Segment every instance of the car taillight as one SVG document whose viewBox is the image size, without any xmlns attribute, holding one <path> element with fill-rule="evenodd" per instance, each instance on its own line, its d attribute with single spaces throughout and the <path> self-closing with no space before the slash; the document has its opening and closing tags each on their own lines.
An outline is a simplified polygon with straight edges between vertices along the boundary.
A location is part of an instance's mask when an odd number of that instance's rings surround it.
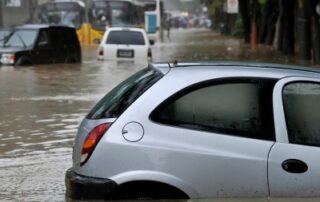
<svg viewBox="0 0 320 202">
<path fill-rule="evenodd" d="M 5 53 L 1 55 L 0 61 L 3 65 L 4 64 L 10 65 L 15 63 L 15 55 L 12 53 Z"/>
<path fill-rule="evenodd" d="M 151 48 L 148 48 L 148 59 L 151 60 L 152 60 L 152 53 Z"/>
<path fill-rule="evenodd" d="M 110 127 L 111 123 L 103 123 L 103 124 L 96 126 L 88 135 L 85 140 L 83 144 L 81 155 L 81 159 L 80 164 L 81 166 L 86 163 L 86 162 L 89 158 L 94 150 L 96 146 L 102 137 L 108 129 Z"/>
<path fill-rule="evenodd" d="M 10 54 L 10 58 L 9 59 L 11 64 L 14 64 L 15 62 L 15 55 L 14 54 Z"/>
<path fill-rule="evenodd" d="M 103 48 L 100 48 L 99 50 L 99 54 L 98 52 L 99 56 L 103 56 L 104 55 L 104 51 Z"/>
</svg>

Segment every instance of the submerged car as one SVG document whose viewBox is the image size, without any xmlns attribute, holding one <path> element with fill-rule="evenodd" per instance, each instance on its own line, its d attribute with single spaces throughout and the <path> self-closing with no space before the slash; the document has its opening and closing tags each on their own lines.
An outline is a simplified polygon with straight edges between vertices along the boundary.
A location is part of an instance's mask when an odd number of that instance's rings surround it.
<svg viewBox="0 0 320 202">
<path fill-rule="evenodd" d="M 81 47 L 75 29 L 70 27 L 65 26 L 49 25 L 36 24 L 32 25 L 24 25 L 0 29 L 0 65 L 30 65 L 39 64 L 62 63 L 77 63 L 81 62 Z"/>
<path fill-rule="evenodd" d="M 98 60 L 111 61 L 133 61 L 139 63 L 147 63 L 152 60 L 152 54 L 149 41 L 146 32 L 142 29 L 138 28 L 122 27 L 115 27 L 111 28 L 108 28 L 103 37 L 98 49 Z"/>
<path fill-rule="evenodd" d="M 320 196 L 320 122 L 320 71 L 293 66 L 255 63 L 223 62 L 206 63 L 154 64 L 140 71 L 124 81 L 102 98 L 81 123 L 75 141 L 73 152 L 73 166 L 66 173 L 67 196 L 78 199 L 140 199 L 238 197 L 271 197 L 288 196 L 293 197 Z"/>
</svg>

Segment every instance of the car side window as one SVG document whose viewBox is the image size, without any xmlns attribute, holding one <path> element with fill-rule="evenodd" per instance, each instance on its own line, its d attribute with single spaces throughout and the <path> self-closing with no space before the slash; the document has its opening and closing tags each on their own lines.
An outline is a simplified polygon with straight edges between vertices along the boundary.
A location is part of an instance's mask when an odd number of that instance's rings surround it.
<svg viewBox="0 0 320 202">
<path fill-rule="evenodd" d="M 230 135 L 268 140 L 275 140 L 275 136 L 273 120 L 272 105 L 272 91 L 275 82 L 261 79 L 234 79 L 229 81 L 216 81 L 203 83 L 184 90 L 178 93 L 162 104 L 151 114 L 151 119 L 157 122 L 190 129 L 201 130 Z"/>
<path fill-rule="evenodd" d="M 320 118 L 320 109 L 318 105 L 320 102 L 320 83 L 302 82 L 294 82 L 286 85 L 283 90 L 283 98 L 285 115 L 286 119 L 287 127 L 289 142 L 292 143 L 305 145 L 320 146 L 320 126 L 319 122 Z"/>
<path fill-rule="evenodd" d="M 39 35 L 37 43 L 37 47 L 41 49 L 46 48 L 50 47 L 49 46 L 49 39 L 48 32 L 46 31 L 41 31 Z"/>
</svg>

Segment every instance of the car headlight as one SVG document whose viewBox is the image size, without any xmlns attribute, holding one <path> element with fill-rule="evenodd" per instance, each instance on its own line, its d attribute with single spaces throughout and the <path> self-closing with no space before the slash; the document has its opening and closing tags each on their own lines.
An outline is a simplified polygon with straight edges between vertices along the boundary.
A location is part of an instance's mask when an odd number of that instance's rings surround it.
<svg viewBox="0 0 320 202">
<path fill-rule="evenodd" d="M 15 63 L 15 55 L 11 53 L 5 53 L 1 55 L 0 62 L 3 64 L 8 64 L 6 65 L 13 64 Z"/>
</svg>

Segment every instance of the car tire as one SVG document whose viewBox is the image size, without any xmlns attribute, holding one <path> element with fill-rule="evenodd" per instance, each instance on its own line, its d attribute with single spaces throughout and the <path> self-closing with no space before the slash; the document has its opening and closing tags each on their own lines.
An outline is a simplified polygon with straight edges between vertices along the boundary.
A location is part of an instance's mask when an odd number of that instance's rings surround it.
<svg viewBox="0 0 320 202">
<path fill-rule="evenodd" d="M 30 58 L 23 56 L 24 57 L 20 57 L 15 64 L 17 66 L 31 66 L 32 64 L 32 62 Z"/>
<path fill-rule="evenodd" d="M 80 61 L 79 57 L 75 56 L 71 57 L 73 56 L 68 55 L 65 61 L 67 62 L 65 63 L 80 63 Z"/>
<path fill-rule="evenodd" d="M 177 188 L 174 187 L 163 183 L 148 181 L 137 181 L 135 182 L 131 182 L 123 184 L 113 190 L 109 196 L 111 200 L 144 200 L 169 199 L 189 199 L 189 197 L 182 191 Z"/>
</svg>

